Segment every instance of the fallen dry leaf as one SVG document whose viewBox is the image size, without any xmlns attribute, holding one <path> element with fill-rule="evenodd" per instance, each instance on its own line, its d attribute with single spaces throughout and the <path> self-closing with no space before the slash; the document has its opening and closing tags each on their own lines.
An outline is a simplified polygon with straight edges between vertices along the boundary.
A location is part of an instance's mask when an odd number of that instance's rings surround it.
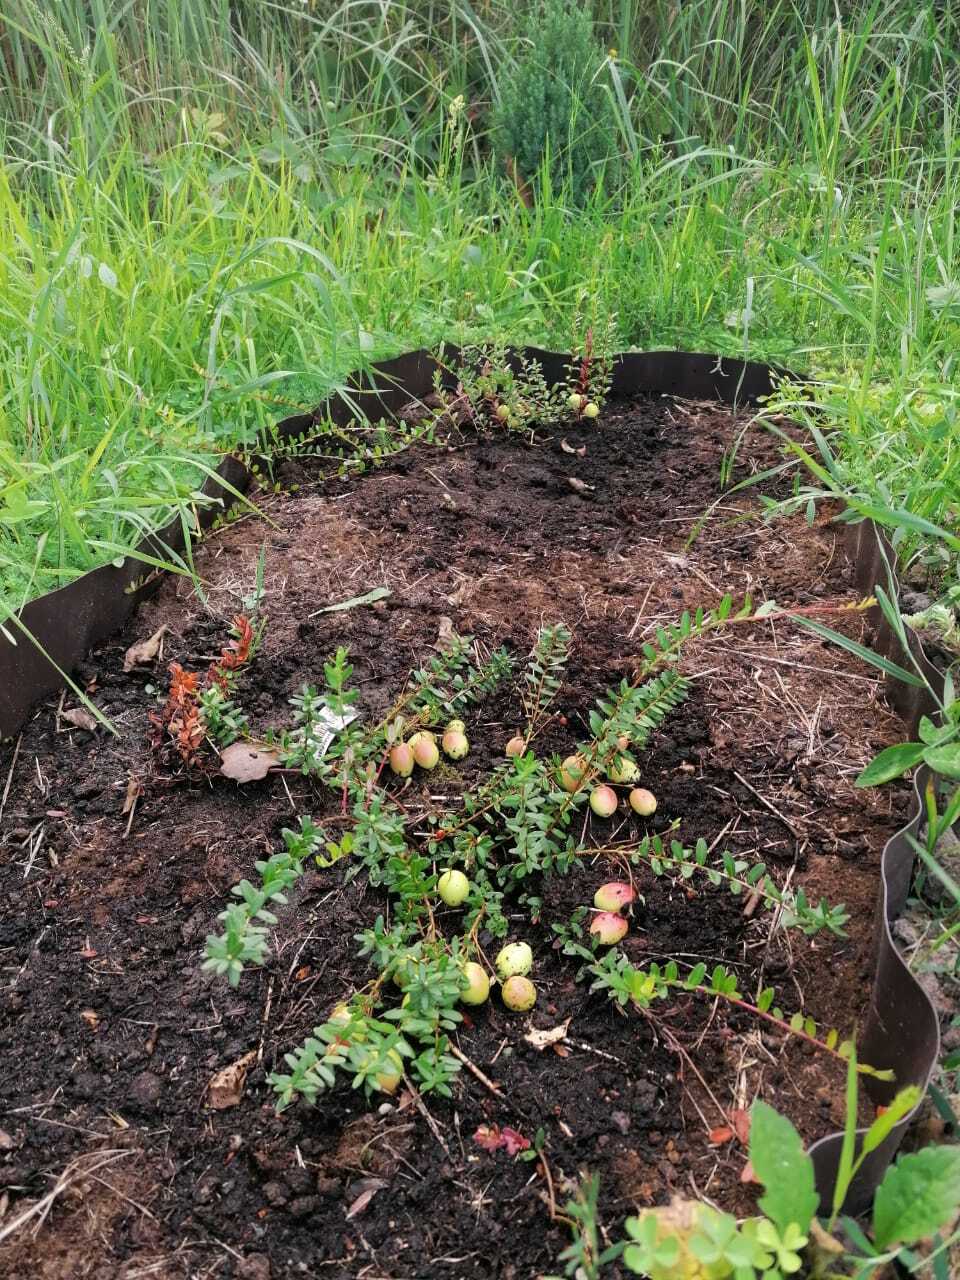
<svg viewBox="0 0 960 1280">
<path fill-rule="evenodd" d="M 576 477 L 567 477 L 567 485 L 576 492 L 582 494 L 595 491 L 596 486 L 583 481 Z"/>
<path fill-rule="evenodd" d="M 729 1118 L 732 1124 L 738 1140 L 744 1145 L 748 1145 L 750 1134 L 750 1111 L 740 1108 L 729 1111 Z"/>
<path fill-rule="evenodd" d="M 361 1184 L 363 1188 L 360 1193 L 351 1204 L 346 1214 L 347 1221 L 358 1215 L 367 1207 L 375 1195 L 387 1185 L 384 1181 L 377 1179 L 367 1179 Z"/>
<path fill-rule="evenodd" d="M 121 812 L 124 815 L 130 813 L 141 791 L 141 785 L 139 779 L 130 774 L 126 790 L 124 802 Z"/>
<path fill-rule="evenodd" d="M 156 632 L 147 639 L 136 643 L 129 647 L 124 656 L 123 671 L 130 672 L 134 667 L 152 662 L 159 654 L 162 638 L 168 629 L 167 625 L 162 625 Z"/>
<path fill-rule="evenodd" d="M 560 444 L 561 450 L 565 453 L 582 457 L 586 455 L 587 451 L 586 445 L 579 447 L 579 448 L 572 446 L 563 437 Z"/>
<path fill-rule="evenodd" d="M 240 1102 L 249 1068 L 256 1056 L 256 1051 L 250 1051 L 235 1062 L 215 1073 L 208 1085 L 208 1103 L 211 1108 L 221 1110 L 235 1106 Z"/>
<path fill-rule="evenodd" d="M 722 1145 L 732 1140 L 734 1136 L 733 1130 L 727 1126 L 720 1126 L 710 1130 L 708 1135 L 710 1144 L 714 1146 Z"/>
<path fill-rule="evenodd" d="M 99 1029 L 100 1018 L 96 1011 L 91 1009 L 83 1009 L 80 1014 L 83 1021 L 94 1030 Z"/>
<path fill-rule="evenodd" d="M 91 732 L 95 731 L 97 727 L 97 720 L 91 713 L 82 708 L 72 708 L 61 713 L 60 719 L 78 728 Z"/>
<path fill-rule="evenodd" d="M 525 1041 L 540 1051 L 552 1045 L 556 1045 L 565 1038 L 571 1020 L 569 1018 L 562 1023 L 552 1028 L 541 1030 L 533 1029 L 524 1036 Z"/>
<path fill-rule="evenodd" d="M 438 622 L 438 633 L 435 647 L 442 652 L 451 648 L 455 641 L 455 631 L 453 627 L 451 619 L 445 615 L 440 615 Z"/>
<path fill-rule="evenodd" d="M 472 579 L 464 578 L 460 584 L 452 594 L 446 597 L 447 601 L 451 604 L 458 607 L 464 603 L 468 595 L 474 584 Z"/>
<path fill-rule="evenodd" d="M 740 1182 L 745 1184 L 758 1182 L 752 1163 L 748 1160 L 745 1164 L 740 1175 Z"/>
<path fill-rule="evenodd" d="M 260 780 L 267 776 L 268 772 L 280 764 L 279 755 L 276 749 L 249 742 L 237 742 L 226 747 L 221 753 L 221 774 L 242 783 Z"/>
</svg>

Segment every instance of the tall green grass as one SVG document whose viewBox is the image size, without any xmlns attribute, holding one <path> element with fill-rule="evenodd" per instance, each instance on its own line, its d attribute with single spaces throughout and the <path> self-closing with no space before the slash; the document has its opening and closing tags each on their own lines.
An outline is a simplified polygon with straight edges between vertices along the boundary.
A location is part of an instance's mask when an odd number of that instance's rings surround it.
<svg viewBox="0 0 960 1280">
<path fill-rule="evenodd" d="M 958 21 L 952 7 L 897 0 L 824 4 L 596 0 L 597 32 L 613 51 L 602 73 L 616 110 L 626 168 L 623 189 L 581 207 L 545 187 L 528 210 L 491 160 L 486 129 L 501 75 L 524 44 L 529 8 L 500 0 L 309 3 L 65 0 L 55 6 L 6 0 L 0 24 L 0 596 L 8 608 L 116 555 L 174 510 L 190 521 L 197 488 L 219 448 L 283 414 L 282 398 L 311 403 L 360 362 L 440 339 L 500 336 L 565 345 L 583 308 L 614 314 L 623 345 L 693 347 L 777 359 L 819 378 L 790 408 L 826 407 L 836 469 L 847 487 L 944 524 L 960 500 L 955 414 L 960 281 L 956 250 Z M 451 115 L 451 102 L 462 93 L 467 115 Z"/>
</svg>

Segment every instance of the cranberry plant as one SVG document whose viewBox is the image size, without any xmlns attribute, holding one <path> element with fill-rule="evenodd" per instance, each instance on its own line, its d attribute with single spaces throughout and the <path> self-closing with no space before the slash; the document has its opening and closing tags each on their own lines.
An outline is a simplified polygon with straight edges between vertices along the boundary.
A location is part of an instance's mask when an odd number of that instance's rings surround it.
<svg viewBox="0 0 960 1280">
<path fill-rule="evenodd" d="M 247 966 L 269 963 L 269 933 L 290 889 L 311 863 L 325 868 L 348 858 L 348 876 L 365 873 L 372 887 L 386 894 L 390 906 L 356 940 L 376 976 L 322 1022 L 270 1078 L 280 1106 L 315 1098 L 343 1077 L 368 1090 L 393 1091 L 405 1072 L 420 1090 L 448 1094 L 462 1063 L 449 1037 L 461 1020 L 460 1004 L 484 1002 L 491 986 L 479 934 L 502 939 L 508 934 L 507 903 L 525 906 L 536 928 L 542 914 L 542 888 L 550 877 L 569 874 L 588 853 L 648 867 L 654 876 L 686 882 L 695 876 L 736 896 L 749 893 L 776 915 L 776 924 L 812 935 L 824 929 L 842 934 L 845 911 L 778 888 L 765 867 L 721 851 L 713 856 L 702 840 L 691 849 L 657 835 L 606 845 L 587 835 L 582 811 L 598 797 L 633 783 L 648 739 L 687 695 L 688 683 L 676 668 L 685 644 L 720 628 L 757 619 L 748 600 L 738 612 L 728 597 L 713 611 L 699 610 L 660 630 L 638 656 L 634 677 L 606 690 L 586 718 L 587 734 L 566 759 L 538 757 L 533 744 L 553 719 L 552 707 L 562 684 L 573 638 L 563 625 L 543 626 L 517 682 L 524 723 L 519 752 L 511 752 L 452 807 L 437 808 L 405 782 L 417 760 L 426 775 L 440 759 L 431 728 L 447 721 L 443 750 L 453 764 L 467 742 L 465 721 L 448 717 L 470 713 L 512 670 L 512 657 L 502 649 L 481 657 L 466 638 L 453 637 L 447 649 L 413 674 L 384 717 L 365 723 L 346 650 L 340 649 L 323 665 L 323 690 L 308 685 L 292 699 L 292 725 L 266 739 L 278 763 L 312 777 L 332 791 L 342 829 L 334 840 L 308 816 L 283 833 L 284 849 L 256 865 L 259 880 L 242 880 L 220 918 L 222 931 L 207 940 L 206 966 L 236 986 Z M 580 978 L 648 1018 L 675 993 L 693 992 L 737 1004 L 834 1054 L 847 1051 L 832 1030 L 821 1041 L 810 1019 L 775 1008 L 771 990 L 748 1002 L 739 992 L 735 975 L 719 966 L 708 976 L 704 966 L 635 969 L 614 945 L 629 927 L 621 911 L 634 900 L 633 887 L 614 883 L 597 892 L 593 924 L 586 930 L 581 917 L 553 928 L 568 955 L 581 961 Z M 536 1001 L 530 947 L 512 942 L 498 955 L 495 975 L 508 1008 L 527 1009 Z M 435 908 L 439 900 L 462 911 L 455 933 L 442 931 Z"/>
</svg>

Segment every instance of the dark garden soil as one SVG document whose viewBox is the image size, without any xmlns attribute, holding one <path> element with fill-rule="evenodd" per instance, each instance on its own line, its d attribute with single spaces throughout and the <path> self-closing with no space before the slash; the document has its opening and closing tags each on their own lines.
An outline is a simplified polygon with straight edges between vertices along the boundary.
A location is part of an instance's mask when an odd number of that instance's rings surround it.
<svg viewBox="0 0 960 1280">
<path fill-rule="evenodd" d="M 598 425 L 566 428 L 567 453 L 556 435 L 521 441 L 452 430 L 446 448 L 414 447 L 365 477 L 328 478 L 323 460 L 285 461 L 278 472 L 284 490 L 254 494 L 268 519 L 247 516 L 207 537 L 198 555 L 206 603 L 182 580 L 168 579 L 121 636 L 91 654 L 79 675 L 120 736 L 82 731 L 59 719 L 56 700 L 39 707 L 18 742 L 0 750 L 2 911 L 0 1230 L 30 1214 L 0 1245 L 0 1276 L 27 1280 L 344 1277 L 528 1279 L 555 1272 L 569 1232 L 550 1217 L 551 1188 L 541 1165 L 487 1152 L 473 1140 L 479 1125 L 509 1125 L 531 1138 L 543 1126 L 553 1196 L 562 1207 L 583 1170 L 601 1175 L 600 1222 L 612 1240 L 635 1209 L 693 1193 L 745 1213 L 756 1189 L 740 1182 L 746 1154 L 736 1139 L 711 1146 L 709 1132 L 759 1094 L 787 1112 L 811 1141 L 842 1121 L 842 1073 L 834 1062 L 741 1015 L 690 996 L 656 1010 L 659 1023 L 624 1014 L 574 981 L 577 965 L 552 948 L 547 922 L 563 921 L 618 869 L 598 861 L 544 885 L 541 925 L 515 910 L 511 935 L 532 943 L 540 1002 L 530 1017 L 507 1013 L 497 997 L 465 1018 L 455 1043 L 502 1094 L 464 1070 L 451 1101 L 401 1093 L 371 1101 L 345 1087 L 276 1115 L 265 1077 L 338 1002 L 372 977 L 354 939 L 385 907 L 362 877 L 344 884 L 347 862 L 306 875 L 282 912 L 269 965 L 246 973 L 235 991 L 201 971 L 202 947 L 235 883 L 272 850 L 296 814 L 335 815 L 339 800 L 301 776 L 274 776 L 250 786 L 178 771 L 151 749 L 149 720 L 171 659 L 201 669 L 220 650 L 265 549 L 265 645 L 237 687 L 257 731 L 286 722 L 289 699 L 338 644 L 348 644 L 365 713 L 383 712 L 450 622 L 485 651 L 503 643 L 523 659 L 541 622 L 565 621 L 575 644 L 554 720 L 536 750 L 568 754 L 597 695 L 624 676 L 652 628 L 728 590 L 795 606 L 851 600 L 849 565 L 829 519 L 759 521 L 756 491 L 725 496 L 690 549 L 684 544 L 695 520 L 716 500 L 722 455 L 745 428 L 734 479 L 777 461 L 770 438 L 724 410 L 663 399 L 607 408 Z M 634 871 L 645 897 L 623 946 L 635 962 L 702 960 L 736 967 L 745 992 L 772 983 L 783 1005 L 849 1031 L 866 1003 L 880 849 L 897 824 L 904 792 L 856 793 L 856 772 L 900 731 L 869 669 L 783 620 L 731 631 L 691 648 L 683 663 L 695 690 L 642 756 L 643 781 L 660 799 L 652 826 L 767 861 L 779 881 L 847 905 L 853 914 L 846 938 L 785 936 L 765 911 L 695 881 L 681 888 Z M 467 715 L 470 757 L 414 780 L 405 804 L 449 802 L 485 774 L 521 721 L 517 688 L 509 684 Z M 210 1076 L 249 1053 L 254 1055 L 242 1101 L 225 1111 L 206 1105 Z M 123 675 L 124 651 L 166 623 L 162 662 Z M 311 615 L 378 585 L 393 593 L 375 606 Z M 540 1051 L 524 1036 L 570 1019 L 565 1043 Z M 593 826 L 602 841 L 644 830 L 624 818 Z M 132 814 L 123 810 L 131 778 L 142 788 Z"/>
</svg>

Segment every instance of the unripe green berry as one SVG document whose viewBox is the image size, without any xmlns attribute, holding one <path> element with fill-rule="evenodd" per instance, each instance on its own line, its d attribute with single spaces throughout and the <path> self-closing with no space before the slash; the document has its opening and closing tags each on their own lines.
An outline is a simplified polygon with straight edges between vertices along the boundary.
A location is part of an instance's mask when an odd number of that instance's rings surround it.
<svg viewBox="0 0 960 1280">
<path fill-rule="evenodd" d="M 462 904 L 468 896 L 470 891 L 470 883 L 467 877 L 462 871 L 455 869 L 449 869 L 439 876 L 437 887 L 438 893 L 445 904 L 451 907 L 456 907 Z"/>
<path fill-rule="evenodd" d="M 495 968 L 498 976 L 503 982 L 511 977 L 526 975 L 531 969 L 533 961 L 532 950 L 526 942 L 516 942 L 505 945 L 498 954 L 495 960 Z"/>
<path fill-rule="evenodd" d="M 619 914 L 610 912 L 599 912 L 593 918 L 590 925 L 590 934 L 597 936 L 602 945 L 613 945 L 621 940 L 628 930 L 627 920 Z"/>
<path fill-rule="evenodd" d="M 468 962 L 463 969 L 464 986 L 461 990 L 460 998 L 462 1003 L 470 1005 L 481 1005 L 488 999 L 490 987 L 490 980 L 485 970 L 477 962 Z"/>
<path fill-rule="evenodd" d="M 420 734 L 415 745 L 412 739 L 408 745 L 412 745 L 413 753 L 416 764 L 428 771 L 434 769 L 439 761 L 439 752 L 435 741 L 431 735 L 424 735 Z"/>
<path fill-rule="evenodd" d="M 629 883 L 623 882 L 609 882 L 597 889 L 594 898 L 594 906 L 600 911 L 610 913 L 618 912 L 624 907 L 629 905 L 636 897 L 635 891 Z"/>
<path fill-rule="evenodd" d="M 560 767 L 559 776 L 560 785 L 566 791 L 572 793 L 578 790 L 587 767 L 586 762 L 581 755 L 571 755 L 564 759 Z"/>
<path fill-rule="evenodd" d="M 396 1050 L 391 1050 L 386 1054 L 389 1065 L 382 1068 L 376 1077 L 377 1087 L 382 1091 L 391 1095 L 395 1093 L 402 1079 L 403 1067 L 402 1059 Z"/>
<path fill-rule="evenodd" d="M 621 756 L 618 763 L 612 763 L 608 770 L 608 777 L 611 782 L 618 784 L 628 784 L 639 778 L 640 772 L 636 764 L 625 756 Z"/>
</svg>

